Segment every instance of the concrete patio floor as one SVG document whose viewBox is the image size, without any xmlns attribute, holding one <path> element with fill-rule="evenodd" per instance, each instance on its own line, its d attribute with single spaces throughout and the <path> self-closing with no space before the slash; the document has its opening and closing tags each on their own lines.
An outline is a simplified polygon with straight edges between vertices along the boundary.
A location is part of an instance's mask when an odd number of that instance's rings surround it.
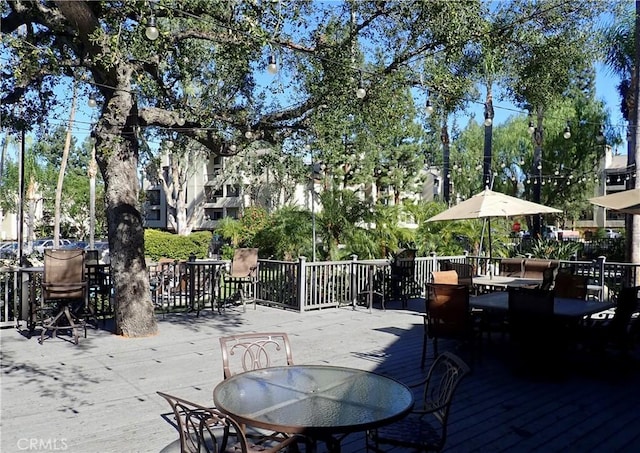
<svg viewBox="0 0 640 453">
<path fill-rule="evenodd" d="M 76 453 L 135 452 L 158 452 L 178 438 L 175 429 L 162 417 L 170 408 L 155 392 L 160 390 L 211 406 L 213 388 L 223 378 L 218 336 L 249 331 L 283 331 L 289 334 L 296 363 L 329 364 L 372 370 L 395 377 L 407 383 L 417 382 L 425 373 L 419 367 L 423 332 L 421 310 L 423 301 L 411 301 L 407 310 L 388 307 L 387 311 L 343 308 L 301 314 L 262 306 L 240 310 L 228 310 L 221 315 L 205 311 L 197 319 L 194 314 L 171 314 L 158 318 L 159 334 L 150 338 L 124 339 L 102 329 L 90 329 L 77 347 L 65 337 L 45 340 L 43 346 L 12 328 L 0 331 L 2 362 L 0 448 L 2 452 L 37 451 L 63 451 Z M 484 344 L 481 359 L 475 363 L 473 373 L 462 383 L 453 405 L 446 452 L 490 451 L 638 451 L 640 440 L 640 368 L 637 360 L 608 360 L 595 363 L 577 361 L 569 374 L 558 380 L 533 379 L 514 375 L 504 359 L 504 345 L 498 340 Z M 352 434 L 343 441 L 343 452 L 364 452 L 363 434 Z M 452 349 L 455 345 L 442 341 L 440 349 Z M 470 357 L 462 350 L 460 356 Z"/>
</svg>

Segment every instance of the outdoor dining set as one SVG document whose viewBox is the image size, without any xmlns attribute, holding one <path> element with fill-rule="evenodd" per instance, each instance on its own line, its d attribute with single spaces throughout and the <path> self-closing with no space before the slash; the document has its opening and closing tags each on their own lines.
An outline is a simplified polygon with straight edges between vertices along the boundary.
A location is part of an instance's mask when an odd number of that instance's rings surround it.
<svg viewBox="0 0 640 453">
<path fill-rule="evenodd" d="M 393 378 L 373 372 L 339 366 L 294 364 L 292 349 L 287 334 L 282 332 L 242 334 L 219 338 L 225 378 L 213 388 L 213 405 L 192 402 L 163 392 L 158 392 L 171 406 L 180 438 L 164 450 L 185 452 L 262 451 L 316 451 L 321 444 L 330 452 L 339 452 L 342 439 L 354 432 L 366 432 L 366 448 L 375 451 L 385 451 L 385 444 L 439 451 L 445 444 L 447 419 L 456 387 L 471 370 L 457 355 L 447 352 L 437 357 L 423 381 L 410 387 Z M 415 400 L 413 388 L 420 388 L 422 397 Z"/>
<path fill-rule="evenodd" d="M 316 452 L 320 446 L 331 453 L 340 451 L 342 440 L 351 433 L 365 432 L 366 449 L 384 453 L 391 446 L 417 448 L 421 451 L 439 451 L 445 446 L 447 421 L 455 391 L 462 378 L 471 373 L 477 360 L 481 360 L 483 336 L 492 341 L 492 333 L 508 336 L 514 366 L 522 366 L 528 371 L 540 371 L 549 366 L 558 373 L 567 351 L 577 347 L 604 349 L 612 346 L 624 352 L 633 347 L 640 330 L 640 321 L 632 315 L 638 312 L 640 287 L 622 288 L 615 303 L 588 297 L 586 280 L 558 270 L 551 262 L 537 263 L 542 270 L 540 276 L 480 277 L 464 274 L 471 269 L 448 263 L 432 274 L 426 290 L 421 368 L 431 359 L 423 381 L 411 386 L 382 374 L 339 366 L 294 363 L 293 350 L 286 333 L 248 333 L 220 338 L 224 380 L 212 388 L 212 401 L 195 403 L 161 392 L 171 405 L 179 433 L 179 451 L 302 451 Z M 438 340 L 459 341 L 461 352 L 439 351 Z M 469 361 L 459 358 L 464 351 L 471 351 Z M 428 350 L 429 338 L 433 344 L 432 354 Z M 504 272 L 511 266 L 514 262 L 506 262 Z"/>
</svg>

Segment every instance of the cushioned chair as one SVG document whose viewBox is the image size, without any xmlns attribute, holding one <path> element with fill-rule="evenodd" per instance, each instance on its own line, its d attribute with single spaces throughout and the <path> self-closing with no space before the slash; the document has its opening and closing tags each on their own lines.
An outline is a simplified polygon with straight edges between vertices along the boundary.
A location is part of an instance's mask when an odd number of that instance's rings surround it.
<svg viewBox="0 0 640 453">
<path fill-rule="evenodd" d="M 438 357 L 438 339 L 452 339 L 470 343 L 474 354 L 474 343 L 479 340 L 479 331 L 476 327 L 469 305 L 469 291 L 465 285 L 432 284 L 427 284 L 427 290 L 431 297 L 427 301 L 426 312 L 424 316 L 424 328 L 421 367 L 425 366 L 428 338 L 432 339 L 434 351 L 434 356 Z"/>
<path fill-rule="evenodd" d="M 547 372 L 561 365 L 560 360 L 566 350 L 566 339 L 563 335 L 563 326 L 559 320 L 554 317 L 554 292 L 531 288 L 508 288 L 508 325 L 512 349 L 514 355 L 512 363 L 523 371 Z"/>
<path fill-rule="evenodd" d="M 440 267 L 441 271 L 450 271 L 452 270 L 457 272 L 458 280 L 455 284 L 464 284 L 471 290 L 473 286 L 473 279 L 474 269 L 472 265 L 467 263 L 460 263 L 454 262 L 447 260 L 445 260 L 440 263 Z M 440 283 L 435 281 L 434 281 L 434 283 Z"/>
<path fill-rule="evenodd" d="M 422 388 L 422 404 L 416 406 L 410 414 L 399 421 L 380 428 L 368 431 L 366 437 L 366 448 L 379 452 L 385 452 L 391 449 L 385 446 L 401 447 L 415 451 L 441 451 L 446 444 L 448 419 L 454 394 L 463 378 L 470 372 L 470 368 L 457 356 L 449 352 L 444 352 L 434 360 L 424 381 L 411 387 Z"/>
<path fill-rule="evenodd" d="M 555 277 L 553 289 L 556 296 L 557 297 L 579 299 L 586 299 L 588 286 L 588 277 L 579 275 L 574 275 L 567 272 L 561 272 L 563 271 L 557 273 L 556 277 Z"/>
<path fill-rule="evenodd" d="M 632 349 L 634 341 L 634 334 L 640 320 L 640 316 L 634 319 L 632 317 L 640 312 L 640 286 L 622 288 L 616 299 L 616 305 L 613 311 L 613 316 L 600 319 L 591 316 L 581 324 L 578 333 L 578 341 L 586 348 L 603 352 L 614 349 L 623 353 L 627 353 Z"/>
<path fill-rule="evenodd" d="M 224 283 L 233 285 L 236 289 L 236 293 L 244 311 L 246 311 L 247 294 L 251 292 L 247 290 L 257 281 L 258 271 L 258 248 L 239 248 L 234 251 L 234 255 L 231 264 L 231 269 L 229 274 L 223 275 L 223 279 Z M 253 296 L 254 308 L 256 308 L 256 300 Z"/>
<path fill-rule="evenodd" d="M 280 332 L 270 333 L 250 333 L 227 336 L 219 338 L 222 353 L 223 371 L 225 379 L 240 372 L 273 366 L 288 365 L 293 365 L 292 349 L 287 334 Z"/>
<path fill-rule="evenodd" d="M 88 290 L 84 261 L 85 251 L 74 249 L 44 249 L 44 271 L 42 283 L 43 316 L 48 312 L 52 315 L 44 319 L 42 323 L 42 330 L 39 341 L 42 345 L 47 332 L 52 332 L 52 336 L 56 336 L 58 330 L 70 330 L 75 344 L 78 344 L 78 329 L 84 329 L 84 335 L 86 339 L 86 322 L 84 318 L 87 314 Z"/>
<path fill-rule="evenodd" d="M 254 452 L 263 452 L 267 453 L 276 452 L 286 449 L 289 445 L 297 440 L 295 437 L 281 438 L 265 438 L 261 444 L 248 443 L 241 425 L 230 417 L 213 408 L 209 408 L 193 402 L 162 392 L 156 392 L 162 397 L 167 400 L 172 409 L 175 422 L 175 426 L 179 433 L 178 442 L 171 444 L 163 449 L 161 453 L 177 452 L 184 453 L 216 453 L 231 452 L 235 453 Z"/>
<path fill-rule="evenodd" d="M 459 285 L 459 276 L 457 270 L 445 270 L 443 271 L 435 271 L 431 273 L 432 283 L 437 284 L 444 284 Z"/>
</svg>

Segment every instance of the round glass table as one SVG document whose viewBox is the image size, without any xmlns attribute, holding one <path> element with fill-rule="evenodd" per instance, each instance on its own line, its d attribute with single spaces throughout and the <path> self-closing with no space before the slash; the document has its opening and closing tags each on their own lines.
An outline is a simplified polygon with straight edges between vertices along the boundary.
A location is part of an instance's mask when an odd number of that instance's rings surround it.
<svg viewBox="0 0 640 453">
<path fill-rule="evenodd" d="M 319 365 L 296 365 L 258 369 L 238 374 L 218 383 L 213 392 L 213 399 L 216 407 L 239 422 L 251 426 L 291 434 L 302 434 L 313 440 L 326 440 L 329 436 L 367 430 L 391 423 L 403 417 L 412 409 L 414 402 L 411 390 L 399 381 L 373 372 L 350 368 Z"/>
</svg>

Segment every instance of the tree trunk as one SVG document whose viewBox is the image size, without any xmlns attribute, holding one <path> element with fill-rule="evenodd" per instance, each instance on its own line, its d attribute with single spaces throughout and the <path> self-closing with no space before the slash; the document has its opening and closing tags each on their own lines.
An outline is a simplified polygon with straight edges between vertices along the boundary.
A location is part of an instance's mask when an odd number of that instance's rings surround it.
<svg viewBox="0 0 640 453">
<path fill-rule="evenodd" d="M 144 257 L 144 235 L 143 220 L 139 207 L 138 158 L 138 146 L 135 122 L 137 118 L 136 106 L 129 91 L 116 90 L 111 98 L 107 100 L 102 116 L 95 130 L 97 159 L 105 184 L 105 198 L 109 237 L 112 282 L 114 290 L 115 303 L 116 333 L 128 337 L 142 337 L 157 334 L 157 324 L 151 299 L 149 280 Z"/>
</svg>

